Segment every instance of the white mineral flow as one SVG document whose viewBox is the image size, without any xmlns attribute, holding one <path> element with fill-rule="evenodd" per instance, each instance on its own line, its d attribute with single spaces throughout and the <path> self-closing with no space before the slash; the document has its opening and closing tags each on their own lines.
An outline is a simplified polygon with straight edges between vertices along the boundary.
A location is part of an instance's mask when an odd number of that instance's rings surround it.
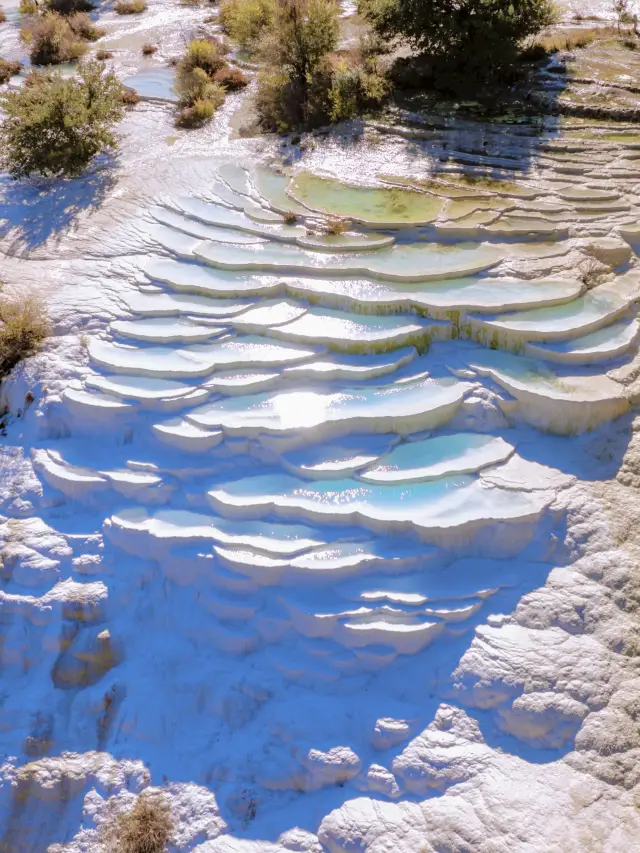
<svg viewBox="0 0 640 853">
<path fill-rule="evenodd" d="M 3 386 L 2 506 L 0 850 L 20 853 L 103 853 L 103 828 L 143 790 L 164 792 L 174 826 L 170 849 L 176 853 L 566 853 L 625 853 L 640 849 L 637 785 L 637 560 L 632 491 L 640 482 L 630 410 L 638 398 L 637 188 L 620 164 L 637 161 L 639 143 L 589 138 L 590 127 L 477 126 L 457 119 L 422 129 L 372 126 L 358 143 L 328 136 L 284 164 L 264 138 L 228 140 L 229 101 L 212 129 L 167 140 L 150 119 L 166 122 L 168 73 L 116 57 L 114 63 L 144 95 L 145 136 L 129 122 L 119 186 L 69 231 L 21 250 L 15 223 L 4 243 L 3 279 L 14 286 L 50 281 L 54 342 Z M 126 56 L 138 25 L 124 22 L 104 40 Z M 165 33 L 177 10 L 162 0 L 153 14 L 155 31 Z M 31 221 L 52 213 L 40 195 L 25 205 Z M 208 10 L 189 5 L 179 10 L 195 27 Z"/>
</svg>

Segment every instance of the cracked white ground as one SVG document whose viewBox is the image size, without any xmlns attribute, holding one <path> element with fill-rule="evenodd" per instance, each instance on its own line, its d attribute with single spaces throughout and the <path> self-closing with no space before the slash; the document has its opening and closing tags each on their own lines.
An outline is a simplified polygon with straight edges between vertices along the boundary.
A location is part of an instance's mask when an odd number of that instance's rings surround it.
<svg viewBox="0 0 640 853">
<path fill-rule="evenodd" d="M 638 146 L 620 134 L 603 142 L 593 125 L 551 122 L 541 133 L 462 123 L 423 132 L 371 125 L 316 138 L 302 151 L 265 138 L 239 139 L 231 130 L 241 98 L 232 96 L 210 128 L 190 133 L 174 131 L 170 104 L 144 101 L 124 120 L 121 158 L 74 182 L 2 184 L 2 276 L 7 288 L 38 290 L 46 299 L 55 331 L 43 352 L 20 367 L 1 389 L 10 412 L 0 450 L 2 571 L 0 595 L 0 849 L 17 853 L 98 853 L 108 798 L 127 804 L 149 785 L 167 793 L 175 823 L 171 851 L 349 853 L 620 853 L 640 849 L 640 727 L 638 516 L 640 449 L 634 430 L 638 361 Z M 164 3 L 152 5 L 143 35 L 169 33 L 176 9 L 192 23 L 206 13 Z M 123 77 L 139 70 L 137 35 L 126 34 L 113 63 Z M 435 172 L 441 177 L 429 196 L 388 189 Z M 324 213 L 354 220 L 350 235 L 322 236 Z M 601 282 L 587 291 L 579 276 L 587 257 L 600 264 Z M 460 176 L 481 167 L 505 183 L 477 188 Z M 380 188 L 373 194 L 311 177 L 311 172 Z M 297 212 L 296 225 L 283 222 L 282 210 Z M 275 173 L 284 160 L 294 184 Z"/>
</svg>

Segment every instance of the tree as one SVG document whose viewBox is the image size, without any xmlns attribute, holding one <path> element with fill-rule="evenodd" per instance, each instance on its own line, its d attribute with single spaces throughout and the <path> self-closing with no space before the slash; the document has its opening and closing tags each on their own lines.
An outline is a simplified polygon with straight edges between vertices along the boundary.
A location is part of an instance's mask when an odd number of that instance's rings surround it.
<svg viewBox="0 0 640 853">
<path fill-rule="evenodd" d="M 314 76 L 320 69 L 328 53 L 336 49 L 339 33 L 338 8 L 334 0 L 280 0 L 276 10 L 274 22 L 270 30 L 270 36 L 263 42 L 262 53 L 268 63 L 286 72 L 291 80 L 305 88 L 311 85 Z"/>
<path fill-rule="evenodd" d="M 297 127 L 312 127 L 326 122 L 330 109 L 331 69 L 328 56 L 336 47 L 339 33 L 338 10 L 335 0 L 279 0 L 273 23 L 260 45 L 260 54 L 267 68 L 260 78 L 257 97 L 257 111 L 266 128 L 282 131 Z"/>
<path fill-rule="evenodd" d="M 383 38 L 406 40 L 418 51 L 426 55 L 436 65 L 442 68 L 464 67 L 470 77 L 476 74 L 481 78 L 512 61 L 521 42 L 555 21 L 556 15 L 553 0 L 360 0 L 360 10 Z"/>
<path fill-rule="evenodd" d="M 95 155 L 118 148 L 114 126 L 123 116 L 123 88 L 113 73 L 104 73 L 103 67 L 97 60 L 81 65 L 77 79 L 63 79 L 59 73 L 32 72 L 22 89 L 7 92 L 0 99 L 0 107 L 5 115 L 0 128 L 0 163 L 16 179 L 36 172 L 45 176 L 76 176 L 83 171 Z"/>
</svg>

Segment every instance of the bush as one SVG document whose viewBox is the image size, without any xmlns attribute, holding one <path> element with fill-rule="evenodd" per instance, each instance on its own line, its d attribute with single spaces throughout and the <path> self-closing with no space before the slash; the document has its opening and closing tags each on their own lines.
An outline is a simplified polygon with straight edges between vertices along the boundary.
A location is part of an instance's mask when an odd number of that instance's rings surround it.
<svg viewBox="0 0 640 853">
<path fill-rule="evenodd" d="M 223 0 L 220 6 L 219 22 L 226 33 L 244 49 L 251 52 L 255 50 L 261 37 L 272 25 L 276 15 L 277 0 Z"/>
<path fill-rule="evenodd" d="M 486 79 L 515 61 L 521 42 L 557 20 L 553 0 L 460 0 L 456 4 L 444 3 L 440 0 L 360 0 L 359 8 L 380 36 L 387 40 L 399 39 L 407 41 L 416 50 L 428 56 L 434 76 L 463 74 L 468 86 Z"/>
<path fill-rule="evenodd" d="M 107 850 L 119 853 L 164 853 L 173 828 L 168 805 L 160 795 L 141 794 L 137 799 L 133 811 L 118 815 L 106 824 L 102 832 L 104 846 Z"/>
<path fill-rule="evenodd" d="M 7 92 L 0 99 L 0 107 L 6 115 L 0 126 L 0 162 L 15 179 L 35 172 L 47 176 L 75 176 L 81 173 L 95 155 L 117 148 L 117 138 L 112 128 L 123 116 L 123 88 L 112 73 L 104 73 L 101 64 L 94 61 L 81 65 L 77 79 L 64 79 L 56 73 L 32 72 L 25 86 L 19 90 Z"/>
<path fill-rule="evenodd" d="M 146 0 L 118 0 L 113 8 L 115 12 L 120 15 L 126 15 L 143 13 L 147 8 Z"/>
<path fill-rule="evenodd" d="M 7 20 L 6 14 L 3 8 L 1 6 L 0 9 L 0 23 L 5 23 Z"/>
<path fill-rule="evenodd" d="M 237 91 L 246 87 L 249 81 L 245 74 L 238 68 L 225 67 L 218 70 L 213 77 L 214 81 L 222 86 L 229 91 Z"/>
<path fill-rule="evenodd" d="M 350 64 L 345 60 L 340 60 L 332 75 L 329 96 L 331 104 L 329 114 L 331 121 L 336 122 L 354 117 L 364 109 L 380 106 L 389 93 L 389 84 L 385 76 L 375 70 L 368 71 L 365 66 Z"/>
<path fill-rule="evenodd" d="M 52 65 L 76 60 L 83 56 L 87 49 L 85 42 L 73 31 L 68 20 L 57 13 L 49 12 L 33 21 L 29 27 L 23 31 L 24 40 L 31 43 L 30 60 L 33 65 Z"/>
<path fill-rule="evenodd" d="M 158 51 L 158 47 L 150 43 L 146 43 L 142 46 L 141 51 L 144 56 L 148 56 L 153 55 Z"/>
<path fill-rule="evenodd" d="M 333 0 L 281 0 L 271 28 L 261 42 L 261 54 L 269 69 L 259 77 L 256 106 L 261 123 L 268 129 L 284 132 L 299 127 L 316 127 L 327 121 L 331 112 L 332 69 L 328 54 L 335 49 L 338 37 L 338 10 Z"/>
<path fill-rule="evenodd" d="M 121 96 L 121 103 L 126 106 L 131 106 L 135 105 L 139 103 L 141 99 L 139 94 L 132 88 L 123 85 L 121 88 L 122 89 Z"/>
<path fill-rule="evenodd" d="M 96 52 L 96 59 L 100 61 L 104 61 L 113 58 L 114 55 L 112 51 L 101 49 Z"/>
<path fill-rule="evenodd" d="M 0 58 L 0 85 L 6 83 L 13 76 L 19 74 L 22 67 L 20 61 L 11 61 Z"/>
<path fill-rule="evenodd" d="M 0 300 L 0 377 L 6 376 L 19 362 L 38 351 L 43 341 L 49 333 L 49 324 L 40 300 L 30 294 L 11 297 L 3 296 Z"/>
<path fill-rule="evenodd" d="M 71 15 L 78 12 L 88 12 L 93 11 L 94 7 L 92 3 L 87 0 L 45 0 L 44 6 L 46 10 L 58 12 L 63 15 Z"/>
<path fill-rule="evenodd" d="M 86 12 L 76 12 L 68 16 L 67 20 L 72 31 L 79 37 L 87 41 L 95 41 L 105 35 L 106 30 L 97 27 Z"/>
<path fill-rule="evenodd" d="M 216 43 L 206 39 L 195 39 L 188 46 L 179 64 L 181 68 L 187 71 L 191 71 L 197 68 L 201 69 L 208 75 L 213 76 L 215 73 L 226 65 L 226 61 L 222 55 Z"/>
<path fill-rule="evenodd" d="M 185 107 L 178 113 L 175 123 L 177 127 L 190 128 L 194 128 L 201 127 L 214 117 L 216 106 L 214 101 L 206 99 L 197 99 L 191 106 Z"/>
<path fill-rule="evenodd" d="M 35 0 L 20 0 L 18 10 L 20 14 L 25 15 L 32 15 L 38 13 L 38 6 Z"/>
<path fill-rule="evenodd" d="M 224 100 L 224 90 L 217 84 L 200 68 L 189 70 L 179 68 L 174 89 L 179 96 L 180 105 L 184 107 L 190 106 L 197 100 L 205 100 L 220 101 L 217 106 Z"/>
</svg>

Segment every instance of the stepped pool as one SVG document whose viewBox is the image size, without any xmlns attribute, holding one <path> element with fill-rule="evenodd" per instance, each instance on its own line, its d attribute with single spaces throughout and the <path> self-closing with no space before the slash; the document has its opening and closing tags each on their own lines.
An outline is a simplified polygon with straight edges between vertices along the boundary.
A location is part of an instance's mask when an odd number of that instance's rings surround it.
<svg viewBox="0 0 640 853">
<path fill-rule="evenodd" d="M 90 684 L 54 709 L 74 719 L 72 736 L 91 750 L 106 748 L 147 760 L 154 773 L 195 781 L 226 804 L 225 818 L 238 836 L 214 849 L 272 849 L 310 851 L 366 848 L 346 830 L 339 844 L 310 842 L 302 833 L 359 802 L 376 809 L 422 808 L 451 786 L 485 772 L 504 780 L 503 766 L 557 771 L 587 714 L 602 711 L 612 662 L 593 653 L 592 614 L 612 608 L 612 591 L 593 592 L 607 559 L 618 560 L 592 485 L 619 450 L 619 437 L 637 395 L 639 279 L 631 246 L 638 218 L 620 177 L 610 187 L 599 160 L 573 180 L 551 134 L 539 164 L 531 166 L 531 136 L 513 132 L 505 154 L 451 132 L 444 148 L 435 130 L 428 137 L 430 172 L 423 175 L 410 157 L 401 170 L 391 145 L 383 168 L 362 158 L 360 183 L 346 179 L 314 150 L 277 168 L 245 153 L 185 158 L 185 181 L 158 181 L 119 228 L 133 247 L 81 268 L 112 286 L 114 299 L 81 348 L 82 364 L 62 383 L 52 384 L 53 403 L 32 433 L 31 462 L 48 519 L 84 550 L 74 563 L 73 583 L 86 584 L 77 630 L 56 641 L 56 690 L 71 690 L 75 665 Z M 53 644 L 49 603 L 30 592 L 42 650 Z M 17 634 L 5 645 L 23 674 L 38 656 Z M 39 534 L 55 551 L 47 559 L 28 554 L 25 572 L 66 559 L 67 551 L 49 535 Z M 255 802 L 265 821 L 253 838 L 245 804 Z M 0 725 L 13 712 L 18 690 L 0 704 Z M 584 661 L 600 659 L 605 676 L 596 684 Z M 571 581 L 579 592 L 570 607 L 562 596 Z M 583 532 L 597 515 L 595 545 Z M 103 654 L 107 623 L 114 654 Z M 592 559 L 580 576 L 574 565 Z"/>
<path fill-rule="evenodd" d="M 124 460 L 121 468 L 99 468 L 54 454 L 39 456 L 39 471 L 48 483 L 73 496 L 94 487 L 139 499 L 140 506 L 120 509 L 106 521 L 105 533 L 114 544 L 133 554 L 152 554 L 176 583 L 201 583 L 229 596 L 241 589 L 277 589 L 280 600 L 261 604 L 306 638 L 331 635 L 339 646 L 372 652 L 358 659 L 390 662 L 396 654 L 412 653 L 476 617 L 480 599 L 454 609 L 411 610 L 424 574 L 451 554 L 480 553 L 502 559 L 525 548 L 542 524 L 562 477 L 558 471 L 522 458 L 508 433 L 513 424 L 529 424 L 543 431 L 569 435 L 596 426 L 626 411 L 630 403 L 606 369 L 634 356 L 638 334 L 633 308 L 639 279 L 626 271 L 588 291 L 565 260 L 570 247 L 532 229 L 527 243 L 514 236 L 513 209 L 535 204 L 536 192 L 508 180 L 465 186 L 464 174 L 443 175 L 428 182 L 360 187 L 302 172 L 292 178 L 262 166 L 250 168 L 222 163 L 204 198 L 163 195 L 137 227 L 153 247 L 142 263 L 146 281 L 124 296 L 131 318 L 113 321 L 106 335 L 89 341 L 91 371 L 82 384 L 65 390 L 63 402 L 90 432 L 108 419 L 122 429 L 144 430 L 147 455 L 164 463 Z M 478 210 L 491 211 L 495 242 L 439 241 L 449 225 Z M 235 635 L 248 629 L 235 619 L 244 609 L 225 608 L 221 636 L 245 651 L 270 643 L 269 619 L 257 620 L 243 641 Z M 391 604 L 347 608 L 335 584 L 356 575 L 370 601 L 405 602 L 400 613 Z M 615 196 L 559 184 L 556 205 L 609 201 Z M 324 614 L 300 607 L 309 583 L 322 592 Z M 514 260 L 538 265 L 535 277 L 514 275 Z M 168 507 L 152 513 L 143 507 L 152 492 Z M 193 472 L 195 478 L 186 493 L 176 469 Z M 602 242 L 600 251 L 623 257 L 617 243 Z M 374 577 L 392 571 L 379 593 Z M 380 644 L 394 651 L 388 656 L 373 653 Z"/>
</svg>

